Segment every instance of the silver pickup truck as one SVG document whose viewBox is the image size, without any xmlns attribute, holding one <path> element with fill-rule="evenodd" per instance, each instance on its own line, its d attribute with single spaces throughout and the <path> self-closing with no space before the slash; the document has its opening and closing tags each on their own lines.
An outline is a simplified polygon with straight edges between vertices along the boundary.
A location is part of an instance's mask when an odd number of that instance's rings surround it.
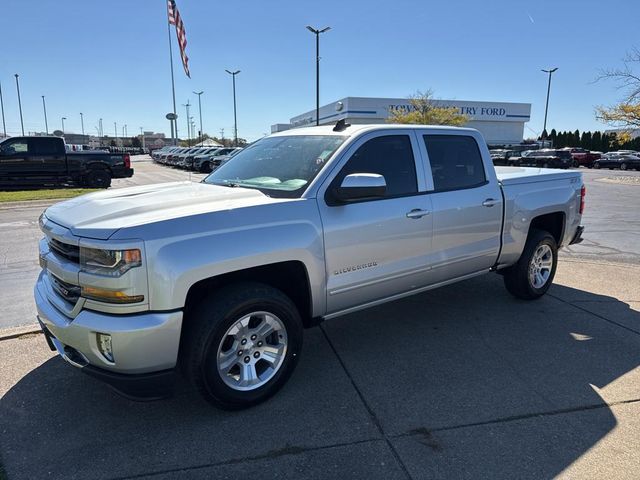
<svg viewBox="0 0 640 480">
<path fill-rule="evenodd" d="M 507 290 L 520 299 L 532 300 L 544 295 L 554 278 L 559 247 L 581 241 L 585 189 L 578 171 L 494 166 L 482 135 L 474 129 L 399 125 L 339 125 L 297 129 L 263 137 L 199 183 L 179 182 L 96 192 L 51 206 L 41 215 L 40 274 L 35 290 L 38 318 L 50 347 L 70 363 L 134 398 L 159 398 L 170 392 L 176 371 L 181 371 L 211 403 L 224 408 L 244 408 L 262 401 L 282 387 L 293 371 L 301 351 L 304 328 L 328 319 L 493 271 L 502 274 Z"/>
</svg>

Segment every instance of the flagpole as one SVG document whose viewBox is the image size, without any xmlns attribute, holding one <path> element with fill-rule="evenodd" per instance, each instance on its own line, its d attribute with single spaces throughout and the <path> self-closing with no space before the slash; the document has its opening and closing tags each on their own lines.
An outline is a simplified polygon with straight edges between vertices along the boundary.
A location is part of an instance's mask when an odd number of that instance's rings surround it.
<svg viewBox="0 0 640 480">
<path fill-rule="evenodd" d="M 172 87 L 173 107 L 173 112 L 175 118 L 176 116 L 176 103 L 175 90 L 174 73 L 172 52 L 171 31 L 171 25 L 168 20 L 168 34 L 169 46 L 170 58 L 171 80 Z M 178 133 L 177 119 L 172 120 L 172 137 L 175 131 L 175 135 L 173 138 L 174 145 L 177 145 Z"/>
</svg>

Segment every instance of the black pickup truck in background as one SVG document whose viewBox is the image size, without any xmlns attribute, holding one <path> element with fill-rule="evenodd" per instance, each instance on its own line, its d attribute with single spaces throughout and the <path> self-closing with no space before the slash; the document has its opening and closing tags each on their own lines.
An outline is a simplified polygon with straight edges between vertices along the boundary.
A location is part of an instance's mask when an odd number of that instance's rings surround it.
<svg viewBox="0 0 640 480">
<path fill-rule="evenodd" d="M 11 137 L 0 142 L 0 189 L 14 189 L 24 187 L 49 186 L 61 187 L 68 186 L 77 186 L 97 188 L 109 188 L 112 178 L 124 178 L 131 177 L 134 171 L 131 167 L 129 154 L 116 154 L 98 151 L 67 152 L 63 138 L 57 137 Z"/>
</svg>

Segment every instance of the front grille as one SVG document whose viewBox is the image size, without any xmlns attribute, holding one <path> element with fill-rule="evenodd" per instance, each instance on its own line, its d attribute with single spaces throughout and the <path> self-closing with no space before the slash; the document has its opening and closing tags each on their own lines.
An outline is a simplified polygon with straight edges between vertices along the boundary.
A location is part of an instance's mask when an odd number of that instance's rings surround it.
<svg viewBox="0 0 640 480">
<path fill-rule="evenodd" d="M 75 304 L 78 300 L 80 296 L 81 290 L 79 286 L 67 283 L 63 281 L 54 275 L 49 272 L 50 277 L 52 285 L 55 291 L 63 298 L 70 303 Z"/>
<path fill-rule="evenodd" d="M 60 256 L 76 263 L 79 263 L 79 247 L 61 242 L 55 239 L 50 238 L 48 242 L 50 249 Z"/>
</svg>

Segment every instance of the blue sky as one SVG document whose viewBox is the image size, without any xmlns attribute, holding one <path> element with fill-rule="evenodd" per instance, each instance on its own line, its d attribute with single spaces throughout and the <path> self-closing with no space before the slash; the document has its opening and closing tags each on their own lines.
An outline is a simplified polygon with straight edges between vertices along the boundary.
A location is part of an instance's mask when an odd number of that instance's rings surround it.
<svg viewBox="0 0 640 480">
<path fill-rule="evenodd" d="M 619 66 L 626 51 L 639 44 L 640 2 L 635 0 L 599 2 L 589 0 L 405 1 L 354 0 L 350 1 L 176 0 L 186 26 L 192 79 L 186 79 L 175 50 L 176 91 L 181 130 L 185 131 L 183 106 L 186 101 L 197 104 L 193 91 L 203 90 L 203 129 L 210 134 L 232 136 L 233 124 L 231 79 L 224 69 L 241 69 L 237 79 L 239 136 L 252 140 L 268 132 L 272 123 L 282 122 L 315 107 L 315 42 L 305 25 L 333 27 L 321 37 L 321 105 L 348 96 L 405 97 L 419 90 L 433 89 L 439 99 L 532 102 L 532 116 L 524 134 L 533 136 L 542 129 L 547 78 L 539 69 L 555 65 L 548 128 L 589 130 L 605 128 L 594 119 L 594 105 L 614 103 L 621 95 L 610 82 L 593 82 L 600 68 Z M 9 134 L 20 133 L 14 73 L 19 73 L 26 131 L 44 131 L 41 95 L 46 95 L 50 130 L 61 128 L 61 116 L 66 116 L 65 130 L 80 132 L 80 111 L 85 115 L 85 131 L 94 133 L 98 118 L 103 117 L 105 134 L 113 134 L 113 123 L 128 125 L 129 135 L 140 129 L 169 132 L 164 115 L 171 110 L 165 0 L 62 0 L 3 0 L 0 58 L 0 74 Z"/>
</svg>

